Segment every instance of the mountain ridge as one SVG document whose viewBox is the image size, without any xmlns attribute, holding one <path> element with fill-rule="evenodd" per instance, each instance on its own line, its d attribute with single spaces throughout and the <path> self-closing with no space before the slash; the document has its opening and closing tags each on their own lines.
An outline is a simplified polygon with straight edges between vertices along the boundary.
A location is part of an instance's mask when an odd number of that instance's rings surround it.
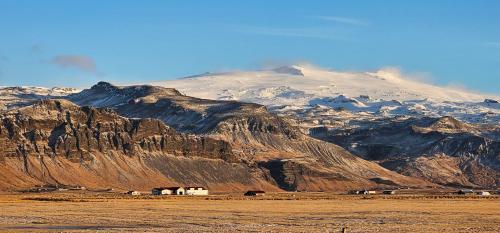
<svg viewBox="0 0 500 233">
<path fill-rule="evenodd" d="M 193 179 L 200 183 L 220 188 L 221 180 L 210 179 L 216 183 L 205 183 L 196 176 L 187 176 L 166 171 L 178 165 L 188 169 L 196 161 L 202 164 L 205 159 L 215 159 L 220 166 L 237 164 L 247 176 L 245 185 L 236 179 L 230 186 L 236 189 L 258 185 L 275 190 L 300 190 L 309 191 L 342 190 L 365 187 L 396 187 L 405 186 L 424 187 L 436 185 L 476 187 L 493 187 L 498 183 L 498 179 L 487 177 L 498 177 L 498 158 L 494 156 L 500 136 L 500 129 L 488 124 L 477 124 L 460 121 L 450 116 L 439 117 L 416 115 L 405 115 L 397 116 L 383 115 L 375 117 L 369 113 L 355 112 L 356 108 L 373 108 L 373 98 L 367 95 L 356 98 L 340 95 L 335 98 L 324 98 L 313 106 L 275 106 L 229 100 L 212 100 L 188 96 L 175 89 L 148 85 L 116 86 L 106 82 L 100 82 L 90 88 L 64 96 L 59 108 L 80 108 L 64 101 L 69 100 L 81 106 L 79 111 L 84 113 L 94 108 L 115 112 L 116 116 L 132 121 L 157 119 L 179 133 L 221 142 L 222 148 L 228 148 L 224 157 L 193 158 L 182 152 L 168 151 L 162 151 L 156 162 L 152 162 L 143 168 L 161 171 L 162 175 L 153 175 L 163 180 L 167 177 L 176 177 L 171 183 Z M 409 156 L 388 141 L 398 130 L 405 133 L 406 140 L 421 140 L 437 145 L 430 149 L 422 148 L 419 153 Z M 13 108 L 0 112 L 4 117 L 23 108 L 28 119 L 36 119 L 37 115 L 44 116 L 45 112 L 31 113 L 26 110 L 38 105 L 37 99 L 50 99 L 55 97 L 47 95 L 35 95 L 25 99 L 19 98 L 6 103 Z M 18 146 L 11 146 L 10 153 L 14 152 L 20 158 L 24 158 L 23 153 L 24 140 L 30 141 L 34 134 L 22 135 Z M 384 107 L 391 105 L 401 106 L 406 103 L 394 100 L 381 102 Z M 382 141 L 377 144 L 365 139 L 373 133 Z M 12 120 L 2 120 L 4 127 L 4 135 L 10 135 L 8 125 Z M 293 95 L 283 95 L 284 98 L 294 98 L 305 93 L 295 90 Z M 66 132 L 75 131 L 71 126 L 51 130 Z M 16 171 L 22 174 L 22 165 L 13 163 Z M 121 149 L 117 156 L 127 158 L 126 150 Z M 160 139 L 148 139 L 156 148 Z M 55 119 L 47 119 L 42 125 L 50 124 Z M 219 174 L 214 166 L 208 168 L 215 174 Z M 454 153 L 450 150 L 453 145 L 459 145 Z M 419 148 L 418 144 L 409 143 L 410 147 Z M 193 141 L 193 146 L 198 145 L 204 141 Z M 34 163 L 32 155 L 26 161 Z M 275 90 L 290 91 L 289 87 Z M 361 148 L 372 150 L 371 155 Z M 305 77 L 295 75 L 298 80 Z M 331 131 L 341 136 L 331 135 Z M 484 104 L 496 105 L 492 102 Z M 72 147 L 74 143 L 66 146 Z"/>
</svg>

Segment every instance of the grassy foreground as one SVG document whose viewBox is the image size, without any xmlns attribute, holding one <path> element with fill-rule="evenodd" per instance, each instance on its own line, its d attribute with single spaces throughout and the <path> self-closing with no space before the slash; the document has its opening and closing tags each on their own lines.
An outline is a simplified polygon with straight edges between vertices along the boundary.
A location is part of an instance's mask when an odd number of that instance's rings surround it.
<svg viewBox="0 0 500 233">
<path fill-rule="evenodd" d="M 40 232 L 51 231 L 94 232 L 98 231 L 141 232 L 326 232 L 340 232 L 341 228 L 348 227 L 347 232 L 500 232 L 500 200 L 497 196 L 487 197 L 435 196 L 431 195 L 416 196 L 412 195 L 376 196 L 367 197 L 329 194 L 316 195 L 312 194 L 272 194 L 264 197 L 246 198 L 239 195 L 220 195 L 205 197 L 160 197 L 146 196 L 134 197 L 118 194 L 99 194 L 83 192 L 68 193 L 22 194 L 0 194 L 0 231 L 9 232 Z"/>
</svg>

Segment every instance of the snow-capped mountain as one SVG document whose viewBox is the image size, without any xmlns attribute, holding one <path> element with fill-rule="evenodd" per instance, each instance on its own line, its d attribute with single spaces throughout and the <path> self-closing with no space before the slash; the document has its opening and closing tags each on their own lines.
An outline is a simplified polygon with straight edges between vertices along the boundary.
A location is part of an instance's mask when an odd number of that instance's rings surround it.
<svg viewBox="0 0 500 233">
<path fill-rule="evenodd" d="M 0 111 L 9 109 L 15 107 L 24 106 L 31 103 L 36 100 L 43 99 L 66 96 L 70 94 L 79 92 L 79 90 L 74 88 L 52 87 L 54 88 L 36 87 L 31 86 L 13 87 L 0 87 Z"/>
<path fill-rule="evenodd" d="M 467 114 L 457 110 L 460 106 L 478 119 L 483 109 L 498 110 L 498 104 L 493 96 L 485 101 L 474 102 L 466 99 L 459 101 L 420 99 L 422 100 L 399 99 L 389 100 L 371 97 L 366 93 L 358 92 L 358 97 L 350 97 L 346 94 L 322 95 L 311 87 L 299 90 L 299 86 L 260 83 L 271 86 L 266 90 L 242 86 L 242 93 L 256 101 L 268 100 L 268 108 L 258 104 L 196 98 L 185 95 L 175 89 L 148 85 L 117 86 L 104 82 L 100 82 L 90 88 L 77 93 L 72 89 L 21 88 L 17 87 L 0 89 L 4 108 L 0 113 L 0 151 L 17 164 L 17 170 L 0 166 L 0 174 L 15 172 L 11 177 L 24 177 L 30 168 L 22 167 L 22 157 L 26 164 L 41 164 L 26 159 L 36 159 L 46 156 L 63 155 L 71 162 L 83 163 L 99 157 L 101 152 L 112 150 L 122 156 L 142 156 L 146 153 L 166 153 L 152 168 L 170 172 L 166 176 L 187 181 L 195 180 L 205 185 L 220 184 L 221 180 L 197 180 L 199 170 L 205 172 L 213 166 L 197 169 L 201 153 L 210 152 L 208 157 L 223 159 L 213 168 L 238 163 L 239 169 L 222 173 L 217 169 L 208 172 L 211 176 L 229 180 L 241 188 L 261 184 L 273 189 L 294 190 L 338 190 L 364 187 L 401 186 L 423 187 L 432 184 L 471 187 L 495 187 L 499 184 L 498 175 L 499 134 L 498 113 L 483 115 L 494 124 L 468 124 L 451 117 L 433 117 L 453 113 L 465 118 Z M 282 67 L 277 69 L 259 72 L 271 74 L 269 78 L 277 77 L 284 79 L 306 79 L 309 71 L 293 67 Z M 183 166 L 193 165 L 197 170 L 193 175 L 185 179 L 164 163 L 179 167 L 178 160 L 172 161 L 171 153 L 183 156 Z M 165 135 L 163 123 L 185 135 Z M 183 79 L 181 83 L 192 85 L 207 75 Z M 212 84 L 227 85 L 237 90 L 237 85 L 218 81 L 218 76 L 212 75 Z M 480 95 L 461 93 L 463 98 L 487 98 Z M 109 174 L 97 166 L 92 172 L 102 172 L 107 178 Z M 181 144 L 184 152 L 174 148 L 174 152 L 169 150 Z M 42 175 L 37 182 L 48 182 Z M 81 174 L 64 169 L 69 174 Z M 144 179 L 158 179 L 156 175 Z M 81 177 L 72 177 L 79 183 Z M 447 96 L 444 88 L 441 96 Z M 211 143 L 202 139 L 216 140 Z M 209 91 L 199 86 L 200 90 Z"/>
<path fill-rule="evenodd" d="M 407 78 L 396 69 L 382 69 L 375 72 L 341 72 L 323 69 L 308 65 L 279 67 L 274 69 L 254 71 L 243 71 L 220 73 L 207 73 L 175 80 L 155 82 L 153 84 L 177 89 L 185 94 L 201 98 L 224 100 L 235 100 L 262 104 L 281 114 L 290 114 L 289 110 L 306 110 L 318 105 L 337 110 L 346 110 L 356 114 L 362 114 L 374 117 L 388 117 L 404 115 L 419 115 L 436 117 L 445 116 L 452 116 L 468 122 L 481 123 L 494 123 L 500 121 L 500 97 L 480 94 L 462 90 L 428 84 Z"/>
</svg>

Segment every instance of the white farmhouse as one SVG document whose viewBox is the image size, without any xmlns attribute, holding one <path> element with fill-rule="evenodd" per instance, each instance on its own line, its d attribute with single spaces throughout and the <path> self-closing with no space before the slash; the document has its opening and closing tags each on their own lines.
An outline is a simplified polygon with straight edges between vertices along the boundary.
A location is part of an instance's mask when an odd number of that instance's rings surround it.
<svg viewBox="0 0 500 233">
<path fill-rule="evenodd" d="M 209 195 L 208 190 L 203 187 L 186 187 L 185 190 L 185 194 L 188 195 Z"/>
</svg>

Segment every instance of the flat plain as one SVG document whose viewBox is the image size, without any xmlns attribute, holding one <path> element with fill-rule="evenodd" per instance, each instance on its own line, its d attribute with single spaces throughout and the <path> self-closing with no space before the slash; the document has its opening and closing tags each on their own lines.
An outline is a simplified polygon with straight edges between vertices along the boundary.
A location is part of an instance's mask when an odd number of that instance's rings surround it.
<svg viewBox="0 0 500 233">
<path fill-rule="evenodd" d="M 178 196 L 162 197 L 143 195 L 134 197 L 115 193 L 96 193 L 86 192 L 20 193 L 8 193 L 0 194 L 0 231 L 5 232 L 190 232 L 339 232 L 346 227 L 347 232 L 500 232 L 500 197 L 496 196 L 483 197 L 475 196 L 440 195 L 381 195 L 359 196 L 318 193 L 282 193 L 268 194 L 263 197 L 245 197 L 240 194 L 226 194 L 197 197 Z"/>
</svg>

